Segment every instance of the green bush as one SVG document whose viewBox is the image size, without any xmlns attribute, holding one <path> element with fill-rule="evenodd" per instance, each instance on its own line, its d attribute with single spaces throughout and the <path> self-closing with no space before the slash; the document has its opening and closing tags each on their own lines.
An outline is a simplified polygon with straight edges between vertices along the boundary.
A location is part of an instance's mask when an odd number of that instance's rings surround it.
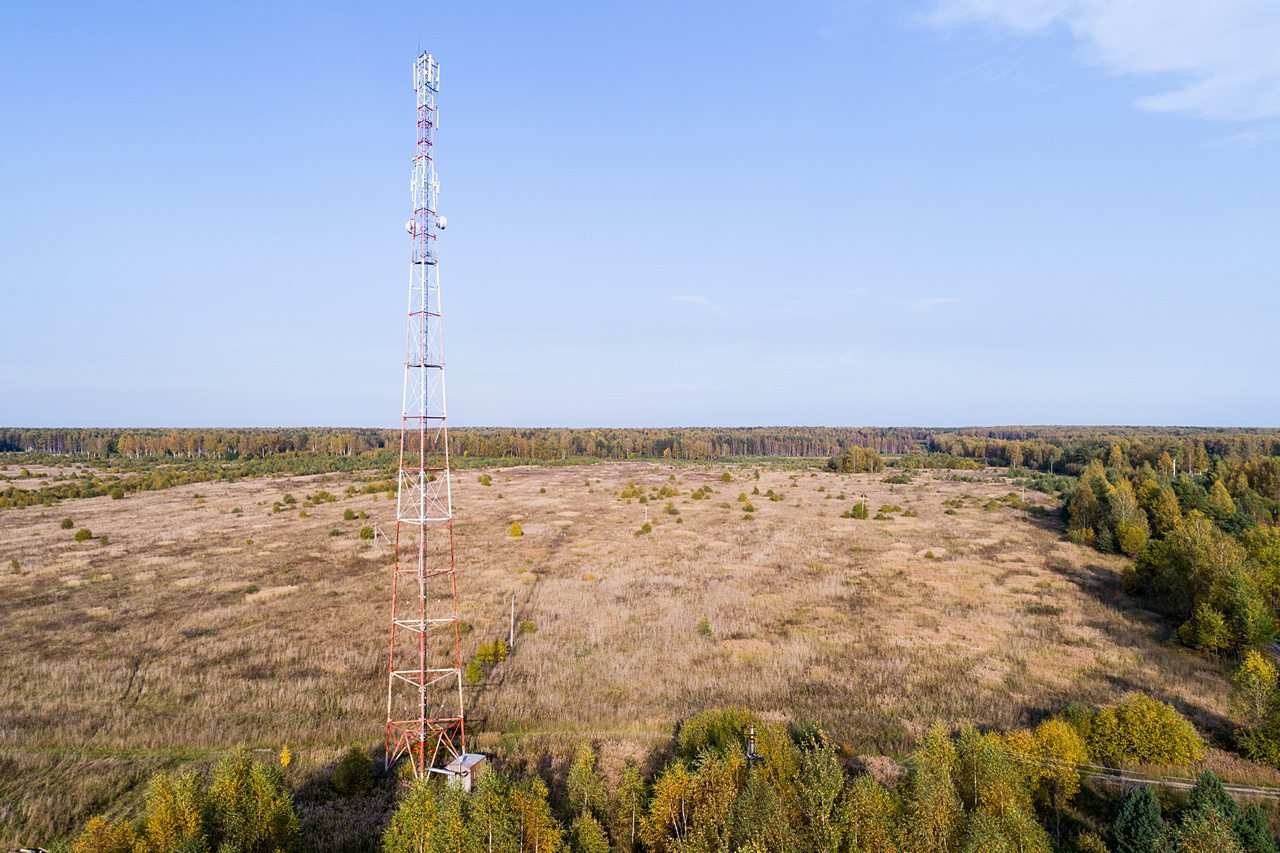
<svg viewBox="0 0 1280 853">
<path fill-rule="evenodd" d="M 74 538 L 75 542 L 83 542 L 92 538 L 92 532 L 87 528 L 82 528 L 75 533 Z"/>
<path fill-rule="evenodd" d="M 524 534 L 522 527 L 518 522 L 513 522 L 510 528 L 509 533 L 510 537 L 522 537 Z"/>
<path fill-rule="evenodd" d="M 492 477 L 488 474 L 483 474 L 478 476 L 477 481 L 480 485 L 485 486 L 490 486 L 492 482 Z"/>
<path fill-rule="evenodd" d="M 723 708 L 704 711 L 687 718 L 680 722 L 676 732 L 675 749 L 678 757 L 694 759 L 705 752 L 722 753 L 745 744 L 749 727 L 758 722 L 755 717 L 745 710 L 738 708 Z"/>
<path fill-rule="evenodd" d="M 64 518 L 60 524 L 61 529 L 70 529 L 74 527 L 74 521 L 70 518 Z"/>
<path fill-rule="evenodd" d="M 360 528 L 358 535 L 360 540 L 372 540 L 374 537 L 374 528 L 370 525 L 365 525 Z"/>
<path fill-rule="evenodd" d="M 342 754 L 331 776 L 331 785 L 336 792 L 345 796 L 367 792 L 372 788 L 374 780 L 372 762 L 367 753 L 358 747 L 352 746 Z"/>
<path fill-rule="evenodd" d="M 357 516 L 354 510 L 350 508 L 345 508 L 343 515 L 343 520 L 349 521 L 356 520 Z"/>
<path fill-rule="evenodd" d="M 1205 746 L 1195 727 L 1171 706 L 1143 694 L 1130 694 L 1117 706 L 1099 710 L 1089 728 L 1088 746 L 1093 757 L 1103 764 L 1114 766 L 1128 763 L 1182 766 L 1193 764 L 1202 757 Z"/>
</svg>

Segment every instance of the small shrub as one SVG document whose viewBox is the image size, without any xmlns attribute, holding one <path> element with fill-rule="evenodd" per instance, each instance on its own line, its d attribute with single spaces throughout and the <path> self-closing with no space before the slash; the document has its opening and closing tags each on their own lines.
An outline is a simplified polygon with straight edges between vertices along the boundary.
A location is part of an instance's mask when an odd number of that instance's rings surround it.
<svg viewBox="0 0 1280 853">
<path fill-rule="evenodd" d="M 64 518 L 60 524 L 61 529 L 70 529 L 74 527 L 74 521 L 70 518 Z"/>
<path fill-rule="evenodd" d="M 343 531 L 339 529 L 335 528 L 329 531 L 328 535 L 331 537 L 339 537 L 343 535 Z"/>
<path fill-rule="evenodd" d="M 230 513 L 234 515 L 242 515 L 243 511 L 240 507 L 236 507 L 232 509 L 231 508 Z"/>
<path fill-rule="evenodd" d="M 928 550 L 924 555 L 925 559 L 936 559 L 936 556 L 932 550 Z"/>
<path fill-rule="evenodd" d="M 121 500 L 124 496 L 124 489 L 121 487 L 115 487 L 110 492 L 110 496 L 112 500 Z"/>
<path fill-rule="evenodd" d="M 731 482 L 733 478 L 727 471 L 722 474 L 721 479 L 722 482 L 727 483 Z"/>
<path fill-rule="evenodd" d="M 364 750 L 354 746 L 347 749 L 340 758 L 331 776 L 331 785 L 336 792 L 344 796 L 365 793 L 373 787 L 373 771 L 371 759 Z"/>
<path fill-rule="evenodd" d="M 20 566 L 19 561 L 15 558 L 11 558 L 9 562 L 9 568 L 15 572 L 20 570 Z"/>
<path fill-rule="evenodd" d="M 877 512 L 873 519 L 878 521 L 891 520 L 893 519 L 893 516 L 886 514 L 882 512 Z"/>
<path fill-rule="evenodd" d="M 105 546 L 109 545 L 109 538 L 107 534 L 102 534 L 99 538 L 99 542 L 100 546 Z"/>
<path fill-rule="evenodd" d="M 537 628 L 535 623 L 530 620 L 522 620 L 518 627 L 519 634 L 531 634 L 536 632 Z"/>
<path fill-rule="evenodd" d="M 74 534 L 74 540 L 77 542 L 83 542 L 92 538 L 92 534 L 90 530 L 86 528 L 82 528 Z"/>
<path fill-rule="evenodd" d="M 545 487 L 541 487 L 539 490 L 540 495 L 541 494 L 545 494 L 547 490 L 546 489 Z"/>
<path fill-rule="evenodd" d="M 710 638 L 713 633 L 711 624 L 708 617 L 704 615 L 700 620 L 697 627 L 698 634 L 705 638 Z"/>
<path fill-rule="evenodd" d="M 908 474 L 902 473 L 886 476 L 881 482 L 889 484 L 909 484 L 913 481 Z"/>
<path fill-rule="evenodd" d="M 488 474 L 483 474 L 478 476 L 477 481 L 480 485 L 485 486 L 490 486 L 492 482 L 492 477 Z"/>
<path fill-rule="evenodd" d="M 522 527 L 518 522 L 513 522 L 510 528 L 509 533 L 510 537 L 515 538 L 522 537 L 524 534 Z"/>
<path fill-rule="evenodd" d="M 260 591 L 259 586 L 255 583 L 251 583 L 242 590 L 243 594 L 247 595 L 256 593 Z"/>
<path fill-rule="evenodd" d="M 753 504 L 749 502 L 743 505 L 743 511 L 746 513 L 755 513 L 756 509 Z"/>
<path fill-rule="evenodd" d="M 673 503 L 668 503 L 664 509 L 665 514 L 676 516 L 680 514 L 679 509 L 675 507 Z"/>
<path fill-rule="evenodd" d="M 356 520 L 356 514 L 354 510 L 350 508 L 345 508 L 343 515 L 343 520 L 348 521 Z"/>
<path fill-rule="evenodd" d="M 468 683 L 473 684 L 479 683 L 483 675 L 483 668 L 477 660 L 473 659 L 465 666 L 464 677 Z"/>
<path fill-rule="evenodd" d="M 365 525 L 360 528 L 358 535 L 360 540 L 372 540 L 374 537 L 374 528 L 370 525 Z"/>
<path fill-rule="evenodd" d="M 859 502 L 841 514 L 841 517 L 855 519 L 867 519 L 869 512 L 865 504 Z"/>
<path fill-rule="evenodd" d="M 953 516 L 958 514 L 957 510 L 950 508 L 946 510 L 945 509 L 944 514 Z"/>
<path fill-rule="evenodd" d="M 641 526 L 635 533 L 636 536 L 647 534 L 652 532 L 652 525 L 648 522 L 644 522 Z"/>
<path fill-rule="evenodd" d="M 296 498 L 290 493 L 286 493 L 282 499 L 282 503 L 287 505 L 291 505 L 296 504 Z"/>
</svg>

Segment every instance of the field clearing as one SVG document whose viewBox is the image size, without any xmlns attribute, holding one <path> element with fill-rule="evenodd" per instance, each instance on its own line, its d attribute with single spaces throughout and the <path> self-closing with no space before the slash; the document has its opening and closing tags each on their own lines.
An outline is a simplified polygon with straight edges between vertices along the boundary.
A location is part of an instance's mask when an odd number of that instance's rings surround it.
<svg viewBox="0 0 1280 853">
<path fill-rule="evenodd" d="M 516 619 L 532 623 L 509 659 L 468 691 L 467 708 L 479 746 L 514 761 L 557 765 L 547 757 L 582 738 L 601 741 L 606 764 L 623 754 L 647 757 L 680 718 L 708 706 L 736 704 L 773 717 L 818 720 L 847 755 L 905 754 L 933 720 L 1006 728 L 1028 724 L 1073 699 L 1100 705 L 1136 688 L 1173 703 L 1210 734 L 1223 731 L 1228 684 L 1215 663 L 1167 642 L 1168 626 L 1119 593 L 1119 560 L 1063 541 L 1057 521 L 988 502 L 1013 488 L 997 471 L 963 482 L 942 471 L 917 473 L 910 484 L 886 484 L 879 475 L 841 475 L 777 466 L 634 463 L 463 470 L 454 483 L 459 586 L 467 658 L 480 643 L 506 635 L 510 595 L 516 594 Z M 320 768 L 347 744 L 380 744 L 384 713 L 390 548 L 357 539 L 358 528 L 376 521 L 390 533 L 395 505 L 382 494 L 342 495 L 359 477 L 331 474 L 216 482 L 0 512 L 0 844 L 28 841 L 29 830 L 63 833 L 161 767 L 208 759 L 239 743 L 276 751 L 286 742 L 302 768 Z M 888 521 L 841 518 L 865 493 L 872 516 L 882 504 L 901 507 Z M 642 504 L 618 495 L 632 483 L 648 492 L 673 486 L 680 494 Z M 323 488 L 339 497 L 299 514 L 303 499 Z M 110 539 L 74 542 L 79 527 Z M 1028 490 L 1027 501 L 1050 508 L 1052 499 Z M 299 504 L 273 513 L 288 492 Z M 708 500 L 690 498 L 701 487 L 713 489 Z M 347 508 L 370 519 L 342 520 Z M 742 511 L 745 492 L 756 512 Z M 508 535 L 517 520 L 525 536 Z"/>
</svg>

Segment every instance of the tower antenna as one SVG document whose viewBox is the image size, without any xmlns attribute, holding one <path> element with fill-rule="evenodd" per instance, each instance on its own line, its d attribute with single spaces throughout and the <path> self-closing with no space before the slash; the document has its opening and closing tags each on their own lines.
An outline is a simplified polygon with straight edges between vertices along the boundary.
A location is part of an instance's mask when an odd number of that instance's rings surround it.
<svg viewBox="0 0 1280 853">
<path fill-rule="evenodd" d="M 414 64 L 413 77 L 417 108 L 417 134 L 411 184 L 413 213 L 406 225 L 412 244 L 395 529 L 385 755 L 387 768 L 404 755 L 410 757 L 418 778 L 434 769 L 439 758 L 456 761 L 466 753 L 445 393 L 437 235 L 446 223 L 437 211 L 438 183 L 434 161 L 439 65 L 430 53 L 420 53 Z"/>
</svg>

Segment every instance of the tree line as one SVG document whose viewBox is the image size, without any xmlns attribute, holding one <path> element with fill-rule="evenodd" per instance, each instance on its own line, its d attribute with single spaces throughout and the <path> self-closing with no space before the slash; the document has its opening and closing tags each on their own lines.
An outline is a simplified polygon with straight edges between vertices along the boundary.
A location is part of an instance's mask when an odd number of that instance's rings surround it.
<svg viewBox="0 0 1280 853">
<path fill-rule="evenodd" d="M 1196 428 L 1043 426 L 1039 427 L 939 428 L 909 427 L 581 428 L 456 428 L 450 431 L 451 448 L 457 456 L 521 460 L 662 458 L 692 460 L 758 456 L 832 458 L 856 446 L 887 455 L 921 453 L 942 454 L 992 465 L 1030 468 L 1047 472 L 1077 474 L 1092 460 L 1118 459 L 1135 468 L 1147 463 L 1155 467 L 1164 456 L 1181 471 L 1200 474 L 1216 459 L 1235 461 L 1280 456 L 1280 430 Z M 197 429 L 5 428 L 0 429 L 0 453 L 34 452 L 95 458 L 210 459 L 248 459 L 282 455 L 366 456 L 393 453 L 399 446 L 399 430 L 362 428 Z M 1280 497 L 1280 476 L 1276 477 L 1276 497 Z"/>
<path fill-rule="evenodd" d="M 542 777 L 515 778 L 494 767 L 484 770 L 470 795 L 433 774 L 420 781 L 405 777 L 380 842 L 384 853 L 757 853 L 768 851 L 807 853 L 1045 853 L 1056 851 L 1147 853 L 1278 853 L 1276 837 L 1258 808 L 1241 810 L 1210 771 L 1202 774 L 1186 803 L 1160 801 L 1147 787 L 1131 792 L 1118 807 L 1098 790 L 1083 808 L 1081 765 L 1091 760 L 1188 765 L 1199 760 L 1205 747 L 1194 728 L 1170 706 L 1136 693 L 1110 709 L 1069 708 L 1031 729 L 1002 733 L 932 726 L 909 761 L 906 777 L 883 779 L 864 772 L 850 773 L 839 751 L 817 726 L 770 723 L 740 709 L 712 709 L 688 718 L 678 726 L 664 767 L 651 774 L 632 761 L 607 778 L 590 743 L 579 745 L 556 803 Z M 74 853 L 271 853 L 306 845 L 281 771 L 240 751 L 220 762 L 207 780 L 193 771 L 157 774 L 136 820 L 93 818 L 75 843 Z M 367 792 L 374 782 L 369 753 L 352 748 L 333 770 L 333 789 L 346 796 Z"/>
<path fill-rule="evenodd" d="M 901 429 L 801 427 L 708 428 L 466 428 L 450 429 L 451 452 L 460 456 L 541 460 L 580 458 L 616 459 L 662 458 L 686 460 L 726 458 L 743 456 L 824 457 L 856 445 L 890 454 L 918 450 L 928 438 L 927 430 Z M 8 429 L 0 429 L 0 452 L 35 452 L 103 458 L 261 458 L 276 454 L 365 455 L 394 451 L 399 448 L 399 430 L 326 428 L 300 429 Z"/>
<path fill-rule="evenodd" d="M 1050 853 L 1056 851 L 1147 853 L 1278 853 L 1277 840 L 1260 808 L 1240 809 L 1211 771 L 1202 773 L 1186 803 L 1163 806 L 1149 787 L 1130 792 L 1113 820 L 1076 805 L 1082 786 L 1080 766 L 1090 758 L 1103 755 L 1132 762 L 1150 759 L 1184 765 L 1200 759 L 1204 746 L 1194 728 L 1171 707 L 1137 694 L 1113 708 L 1096 711 L 1075 706 L 1031 729 L 1001 734 L 967 726 L 952 734 L 941 724 L 931 727 L 910 760 L 906 778 L 885 781 L 865 772 L 850 773 L 836 748 L 816 725 L 780 726 L 738 709 L 713 709 L 685 720 L 676 731 L 670 761 L 652 777 L 630 762 L 608 782 L 589 743 L 580 746 L 569 770 L 560 820 L 546 804 L 542 780 L 516 780 L 495 769 L 487 770 L 469 797 L 433 778 L 409 783 L 383 836 L 384 853 L 467 851 L 471 853 L 637 853 L 765 853 Z"/>
</svg>

